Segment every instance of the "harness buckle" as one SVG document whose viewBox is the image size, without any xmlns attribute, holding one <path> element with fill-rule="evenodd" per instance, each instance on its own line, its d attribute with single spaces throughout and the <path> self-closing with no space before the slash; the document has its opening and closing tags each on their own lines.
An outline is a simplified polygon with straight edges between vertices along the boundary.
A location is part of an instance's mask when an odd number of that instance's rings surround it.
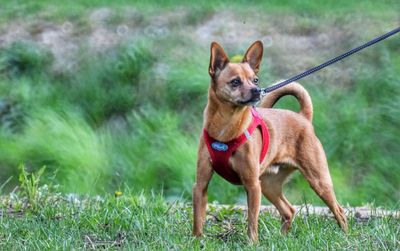
<svg viewBox="0 0 400 251">
<path fill-rule="evenodd" d="M 247 140 L 251 140 L 251 135 L 247 129 L 246 129 L 244 133 L 247 139 Z"/>
</svg>

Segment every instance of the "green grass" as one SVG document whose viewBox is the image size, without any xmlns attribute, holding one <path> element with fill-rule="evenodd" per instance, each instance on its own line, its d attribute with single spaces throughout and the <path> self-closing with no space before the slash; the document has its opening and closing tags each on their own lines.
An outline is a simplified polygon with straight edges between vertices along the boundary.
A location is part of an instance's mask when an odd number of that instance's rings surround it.
<svg viewBox="0 0 400 251">
<path fill-rule="evenodd" d="M 261 11 L 266 14 L 274 13 L 278 12 L 284 14 L 296 12 L 304 14 L 321 15 L 340 15 L 352 13 L 357 10 L 363 13 L 367 13 L 375 18 L 384 18 L 388 16 L 395 16 L 397 12 L 400 8 L 395 0 L 377 1 L 347 1 L 343 0 L 337 1 L 332 1 L 322 4 L 316 0 L 303 0 L 287 1 L 271 0 L 265 1 L 255 0 L 250 2 L 242 0 L 233 1 L 228 5 L 223 0 L 203 1 L 186 1 L 182 2 L 174 0 L 167 0 L 159 1 L 153 0 L 144 2 L 135 0 L 124 0 L 115 2 L 111 2 L 104 0 L 89 0 L 79 1 L 79 3 L 65 2 L 61 5 L 51 0 L 41 0 L 36 2 L 18 1 L 6 2 L 2 3 L 3 8 L 0 11 L 0 17 L 5 20 L 9 20 L 16 17 L 25 17 L 34 18 L 39 12 L 45 19 L 56 20 L 82 18 L 83 15 L 87 14 L 87 10 L 93 8 L 110 7 L 116 10 L 122 10 L 127 6 L 133 6 L 142 12 L 149 13 L 157 12 L 160 8 L 170 10 L 174 9 L 178 5 L 181 7 L 188 7 L 197 10 L 197 14 L 204 13 L 204 11 L 218 11 L 226 9 L 233 9 L 242 11 L 248 9 L 252 10 L 256 9 Z M 198 20 L 196 18 L 190 20 Z"/>
<path fill-rule="evenodd" d="M 229 30 L 219 29 L 212 32 L 209 38 L 202 40 L 195 31 L 200 27 L 214 28 L 208 21 L 222 10 L 233 15 L 232 21 L 251 20 L 254 24 L 247 23 L 249 30 L 270 30 L 274 43 L 266 49 L 261 74 L 263 85 L 287 77 L 345 51 L 391 28 L 392 24 L 397 24 L 398 5 L 393 1 L 364 1 L 361 5 L 351 1 L 337 1 L 321 4 L 317 1 L 264 2 L 252 1 L 250 8 L 248 1 L 235 1 L 228 7 L 220 1 L 198 3 L 191 0 L 182 5 L 174 1 L 163 1 L 157 5 L 153 2 L 122 1 L 112 2 L 90 0 L 60 4 L 50 1 L 10 1 L 0 4 L 0 29 L 7 31 L 8 26 L 17 25 L 31 35 L 29 39 L 0 46 L 0 186 L 5 193 L 11 191 L 18 183 L 18 166 L 23 162 L 30 172 L 47 166 L 43 179 L 48 182 L 55 181 L 65 193 L 72 192 L 83 194 L 109 193 L 127 185 L 134 191 L 162 191 L 166 198 L 179 198 L 190 200 L 195 171 L 197 144 L 202 124 L 202 111 L 206 101 L 209 78 L 207 71 L 209 56 L 209 41 L 227 39 Z M 315 110 L 314 126 L 327 154 L 337 196 L 342 204 L 360 205 L 366 203 L 397 207 L 400 199 L 399 142 L 400 115 L 397 108 L 400 104 L 398 84 L 400 67 L 399 38 L 393 37 L 332 67 L 301 81 L 311 93 Z M 119 25 L 127 25 L 130 31 L 138 32 L 112 46 L 97 51 L 90 47 L 89 37 L 100 28 L 90 22 L 90 14 L 102 7 L 109 8 L 112 12 L 101 27 L 114 33 Z M 76 44 L 77 52 L 69 51 L 74 59 L 58 69 L 52 66 L 58 59 L 49 46 L 44 46 L 40 39 L 44 31 L 58 31 L 67 21 L 74 27 L 64 40 Z M 222 203 L 245 202 L 245 195 L 241 187 L 232 186 L 218 177 L 214 177 L 210 185 L 210 200 Z M 303 201 L 322 204 L 301 177 L 296 174 L 286 190 L 290 201 L 298 204 Z M 241 54 L 252 41 L 244 41 L 239 35 L 230 39 L 226 47 L 229 55 Z M 300 50 L 316 39 L 321 32 L 338 42 L 322 48 L 317 46 L 317 52 L 312 48 L 305 52 Z M 297 44 L 300 54 L 307 58 L 301 66 L 290 60 L 298 54 L 289 49 Z M 280 108 L 297 109 L 296 101 L 285 99 L 278 104 Z M 276 31 L 294 40 L 279 50 L 279 36 Z M 356 6 L 361 11 L 354 15 Z M 176 11 L 182 14 L 170 16 Z"/>
<path fill-rule="evenodd" d="M 353 218 L 349 219 L 349 234 L 344 234 L 329 216 L 299 215 L 295 218 L 291 232 L 285 236 L 280 234 L 280 220 L 268 213 L 261 213 L 259 221 L 259 235 L 260 239 L 258 244 L 250 244 L 246 235 L 246 219 L 244 212 L 232 209 L 221 210 L 211 205 L 204 231 L 204 237 L 197 239 L 191 236 L 192 220 L 192 210 L 190 205 L 185 205 L 181 201 L 167 202 L 160 195 L 141 193 L 137 194 L 128 192 L 117 198 L 112 195 L 101 197 L 94 197 L 70 195 L 66 196 L 55 192 L 48 187 L 41 187 L 38 199 L 38 207 L 34 210 L 27 206 L 25 197 L 21 197 L 18 193 L 0 197 L 0 249 L 4 250 L 17 249 L 41 250 L 76 249 L 97 249 L 160 250 L 172 249 L 197 250 L 220 250 L 243 249 L 248 250 L 267 249 L 290 250 L 396 250 L 400 244 L 398 219 L 388 217 L 382 218 L 371 218 L 365 221 L 360 221 Z"/>
</svg>

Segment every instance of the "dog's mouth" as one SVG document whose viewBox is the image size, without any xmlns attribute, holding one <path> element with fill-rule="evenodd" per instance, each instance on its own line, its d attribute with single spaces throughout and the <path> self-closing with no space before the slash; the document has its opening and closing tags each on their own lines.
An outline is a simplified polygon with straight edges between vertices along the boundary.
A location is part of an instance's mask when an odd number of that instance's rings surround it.
<svg viewBox="0 0 400 251">
<path fill-rule="evenodd" d="M 245 106 L 251 106 L 255 105 L 260 101 L 260 97 L 253 97 L 249 99 L 244 101 L 238 101 L 239 104 Z"/>
</svg>

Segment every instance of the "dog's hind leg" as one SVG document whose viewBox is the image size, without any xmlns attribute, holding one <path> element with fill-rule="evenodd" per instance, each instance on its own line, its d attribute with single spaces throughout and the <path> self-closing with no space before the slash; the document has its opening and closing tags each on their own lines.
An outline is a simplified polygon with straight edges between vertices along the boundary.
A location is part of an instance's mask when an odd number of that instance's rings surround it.
<svg viewBox="0 0 400 251">
<path fill-rule="evenodd" d="M 263 175 L 261 177 L 261 186 L 263 195 L 276 207 L 282 217 L 282 222 L 281 231 L 284 235 L 290 230 L 295 211 L 294 207 L 290 203 L 285 197 L 282 192 L 282 187 L 284 183 L 287 178 L 295 169 L 289 166 L 281 166 L 276 174 L 272 171 L 268 171 Z"/>
<path fill-rule="evenodd" d="M 325 154 L 319 140 L 314 137 L 312 141 L 306 143 L 307 146 L 306 151 L 300 151 L 297 159 L 299 162 L 299 169 L 309 183 L 311 187 L 317 194 L 326 204 L 330 209 L 334 215 L 339 225 L 345 233 L 348 231 L 347 219 L 345 215 L 344 211 L 337 201 L 333 188 L 332 180 L 331 179 Z"/>
</svg>

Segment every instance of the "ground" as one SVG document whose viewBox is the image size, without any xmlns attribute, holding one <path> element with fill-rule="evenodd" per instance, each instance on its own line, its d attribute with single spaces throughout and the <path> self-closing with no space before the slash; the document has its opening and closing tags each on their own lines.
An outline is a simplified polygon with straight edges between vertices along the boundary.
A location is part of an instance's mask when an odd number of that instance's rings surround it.
<svg viewBox="0 0 400 251">
<path fill-rule="evenodd" d="M 151 194 L 126 194 L 102 197 L 85 197 L 72 194 L 64 195 L 52 192 L 46 186 L 39 189 L 39 194 L 33 205 L 29 204 L 26 197 L 13 194 L 1 197 L 0 210 L 0 249 L 6 250 L 11 249 L 90 249 L 115 248 L 149 250 L 182 249 L 191 250 L 240 249 L 250 250 L 259 249 L 298 250 L 310 249 L 345 250 L 395 250 L 399 248 L 400 242 L 399 236 L 400 230 L 399 212 L 384 212 L 378 209 L 373 210 L 361 209 L 346 209 L 349 220 L 349 234 L 344 234 L 330 215 L 325 213 L 326 209 L 321 209 L 314 211 L 312 207 L 302 206 L 295 218 L 292 230 L 285 236 L 280 234 L 280 220 L 273 209 L 268 207 L 262 209 L 259 221 L 260 240 L 258 244 L 249 243 L 246 233 L 246 225 L 245 208 L 211 204 L 208 208 L 204 236 L 198 240 L 191 235 L 192 221 L 192 206 L 180 201 L 166 202 L 162 196 Z"/>
</svg>

